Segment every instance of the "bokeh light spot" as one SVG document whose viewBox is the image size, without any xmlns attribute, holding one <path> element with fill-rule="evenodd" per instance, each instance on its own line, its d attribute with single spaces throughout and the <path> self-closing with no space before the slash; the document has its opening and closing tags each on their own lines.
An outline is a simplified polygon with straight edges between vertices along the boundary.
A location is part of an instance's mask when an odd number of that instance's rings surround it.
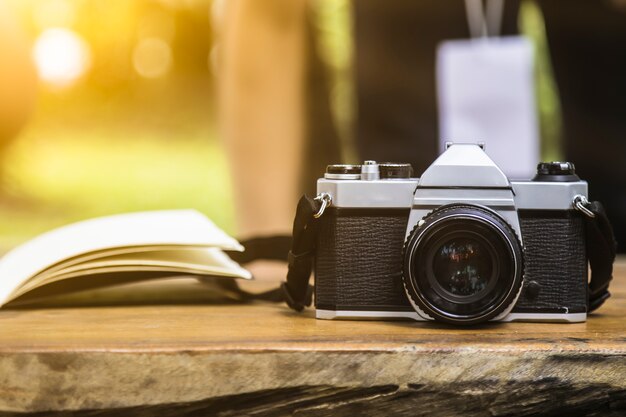
<svg viewBox="0 0 626 417">
<path fill-rule="evenodd" d="M 170 69 L 172 62 L 172 52 L 169 44 L 162 39 L 158 38 L 146 38 L 139 41 L 133 52 L 133 65 L 138 74 L 146 78 L 157 78 L 166 74 Z"/>
<path fill-rule="evenodd" d="M 77 81 L 89 68 L 91 59 L 90 49 L 87 43 L 76 32 L 63 28 L 52 28 L 44 31 L 36 40 L 33 51 L 33 57 L 41 80 L 55 87 L 65 87 L 70 85 Z"/>
</svg>

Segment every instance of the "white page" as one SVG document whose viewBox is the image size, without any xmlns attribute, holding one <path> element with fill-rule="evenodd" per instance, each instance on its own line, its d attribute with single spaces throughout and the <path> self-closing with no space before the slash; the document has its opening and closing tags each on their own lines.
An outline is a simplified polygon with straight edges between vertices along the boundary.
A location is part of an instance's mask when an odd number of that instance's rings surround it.
<svg viewBox="0 0 626 417">
<path fill-rule="evenodd" d="M 168 245 L 209 246 L 229 250 L 243 251 L 243 247 L 234 239 L 230 237 L 205 216 L 194 210 L 172 210 L 124 214 L 93 219 L 69 225 L 43 234 L 11 251 L 0 260 L 0 305 L 4 304 L 12 292 L 29 279 L 49 266 L 66 259 L 89 252 L 119 247 Z"/>
<path fill-rule="evenodd" d="M 230 272 L 231 276 L 244 279 L 252 279 L 252 274 L 234 261 L 218 248 L 186 248 L 185 249 L 157 251 L 150 251 L 145 253 L 135 252 L 110 256 L 71 266 L 46 276 L 44 280 L 45 283 L 55 281 L 57 277 L 64 274 L 106 267 L 126 267 L 130 270 L 135 267 L 144 266 L 160 266 L 174 268 L 180 268 L 182 272 L 189 273 L 183 270 L 195 269 L 209 275 L 214 270 Z"/>
<path fill-rule="evenodd" d="M 172 276 L 194 276 L 225 277 L 241 279 L 252 279 L 250 272 L 239 266 L 236 270 L 214 266 L 205 266 L 199 267 L 190 265 L 186 266 L 181 265 L 173 266 L 164 264 L 162 265 L 136 265 L 131 268 L 128 266 L 117 266 L 113 265 L 103 266 L 98 266 L 91 269 L 87 269 L 69 272 L 57 275 L 51 280 L 43 285 L 35 286 L 32 290 L 67 279 L 78 278 L 88 280 L 90 275 L 116 274 L 123 274 L 130 277 L 133 273 L 150 272 L 168 272 Z M 7 302 L 29 292 L 27 291 L 21 294 L 17 293 L 10 296 Z"/>
<path fill-rule="evenodd" d="M 141 271 L 148 267 L 158 270 L 174 272 L 182 275 L 198 273 L 204 275 L 227 276 L 242 279 L 252 279 L 251 273 L 232 260 L 231 258 L 218 248 L 190 247 L 186 246 L 181 249 L 153 250 L 145 252 L 132 252 L 100 257 L 90 261 L 63 268 L 51 273 L 47 271 L 26 282 L 10 295 L 10 301 L 35 288 L 71 277 L 85 275 L 85 280 L 89 279 L 88 275 L 105 272 L 109 268 L 118 271 L 128 272 Z"/>
<path fill-rule="evenodd" d="M 534 88 L 533 57 L 532 44 L 522 36 L 446 41 L 439 47 L 437 59 L 437 77 L 440 135 L 440 151 L 444 150 L 445 142 L 486 142 L 486 152 L 510 178 L 527 179 L 534 175 L 539 158 L 539 139 Z"/>
<path fill-rule="evenodd" d="M 59 271 L 72 266 L 89 262 L 93 260 L 99 260 L 121 255 L 131 255 L 136 253 L 145 254 L 154 251 L 160 252 L 169 250 L 174 251 L 187 250 L 188 246 L 183 246 L 177 245 L 175 246 L 159 245 L 157 246 L 148 246 L 130 247 L 114 248 L 91 252 L 87 254 L 79 255 L 58 263 L 46 269 L 44 272 L 37 274 L 37 279 L 48 276 Z"/>
<path fill-rule="evenodd" d="M 87 269 L 95 263 L 115 263 L 119 265 L 139 262 L 143 263 L 166 262 L 194 262 L 199 264 L 228 267 L 228 266 L 239 267 L 239 264 L 235 262 L 219 248 L 211 247 L 181 246 L 163 246 L 129 247 L 93 252 L 89 255 L 75 257 L 68 261 L 59 263 L 39 274 L 22 287 L 26 287 L 34 282 L 45 280 L 58 274 L 72 270 Z"/>
</svg>

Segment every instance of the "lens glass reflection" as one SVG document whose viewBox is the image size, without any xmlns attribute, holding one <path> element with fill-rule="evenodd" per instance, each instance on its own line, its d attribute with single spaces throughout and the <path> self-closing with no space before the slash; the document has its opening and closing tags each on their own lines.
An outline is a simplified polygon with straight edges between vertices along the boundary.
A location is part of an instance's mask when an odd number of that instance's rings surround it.
<svg viewBox="0 0 626 417">
<path fill-rule="evenodd" d="M 433 261 L 433 270 L 435 278 L 442 289 L 457 297 L 465 297 L 474 295 L 482 291 L 487 287 L 493 271 L 493 263 L 488 249 L 480 242 L 471 238 L 455 238 L 443 244 L 435 253 Z"/>
</svg>

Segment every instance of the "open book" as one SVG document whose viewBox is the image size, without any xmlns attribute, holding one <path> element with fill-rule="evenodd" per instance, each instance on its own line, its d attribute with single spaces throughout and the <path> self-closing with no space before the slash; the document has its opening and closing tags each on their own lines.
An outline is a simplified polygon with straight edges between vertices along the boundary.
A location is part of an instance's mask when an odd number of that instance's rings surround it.
<svg viewBox="0 0 626 417">
<path fill-rule="evenodd" d="M 125 214 L 93 219 L 69 225 L 46 233 L 12 250 L 0 259 L 0 306 L 15 300 L 31 300 L 63 293 L 177 275 L 187 275 L 252 279 L 251 274 L 228 257 L 224 251 L 243 251 L 243 247 L 202 214 L 193 210 L 174 210 Z"/>
</svg>

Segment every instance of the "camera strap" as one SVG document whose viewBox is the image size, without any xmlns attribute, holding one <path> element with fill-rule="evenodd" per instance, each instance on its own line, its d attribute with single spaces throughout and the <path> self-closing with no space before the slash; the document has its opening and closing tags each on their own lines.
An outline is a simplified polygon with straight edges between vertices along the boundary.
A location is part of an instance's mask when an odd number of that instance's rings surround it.
<svg viewBox="0 0 626 417">
<path fill-rule="evenodd" d="M 616 243 L 611 225 L 603 207 L 600 202 L 589 202 L 585 206 L 593 215 L 585 213 L 586 243 L 587 256 L 591 271 L 591 278 L 589 284 L 589 312 L 592 312 L 602 305 L 610 296 L 608 289 L 612 276 L 613 268 L 613 264 L 616 254 Z"/>
<path fill-rule="evenodd" d="M 241 289 L 235 280 L 221 279 L 215 282 L 225 290 L 235 294 L 243 301 L 252 301 L 257 300 L 275 302 L 286 302 L 294 310 L 301 311 L 312 303 L 313 288 L 309 283 L 314 261 L 320 210 L 327 205 L 323 199 L 313 198 L 303 195 L 298 203 L 293 227 L 292 236 L 277 236 L 253 238 L 240 242 L 245 248 L 245 252 L 228 252 L 231 259 L 240 264 L 244 264 L 259 260 L 271 260 L 284 261 L 287 254 L 288 268 L 287 280 L 281 284 L 281 287 L 261 293 L 251 293 Z"/>
<path fill-rule="evenodd" d="M 285 261 L 285 255 L 289 252 L 292 240 L 291 236 L 278 235 L 276 236 L 251 238 L 240 243 L 245 247 L 245 252 L 228 252 L 229 257 L 236 262 L 243 265 L 258 260 L 264 260 Z M 235 279 L 221 279 L 215 282 L 219 286 L 224 290 L 236 294 L 243 301 L 252 301 L 256 300 L 274 302 L 281 302 L 285 301 L 282 289 L 278 288 L 259 293 L 254 293 L 246 291 L 240 288 Z"/>
<path fill-rule="evenodd" d="M 295 311 L 301 311 L 307 306 L 311 306 L 313 289 L 309 283 L 315 257 L 315 253 L 319 224 L 319 213 L 326 204 L 324 200 L 316 199 L 303 195 L 298 203 L 294 220 L 292 246 L 288 256 L 288 272 L 286 281 L 281 284 L 286 303 Z"/>
</svg>

